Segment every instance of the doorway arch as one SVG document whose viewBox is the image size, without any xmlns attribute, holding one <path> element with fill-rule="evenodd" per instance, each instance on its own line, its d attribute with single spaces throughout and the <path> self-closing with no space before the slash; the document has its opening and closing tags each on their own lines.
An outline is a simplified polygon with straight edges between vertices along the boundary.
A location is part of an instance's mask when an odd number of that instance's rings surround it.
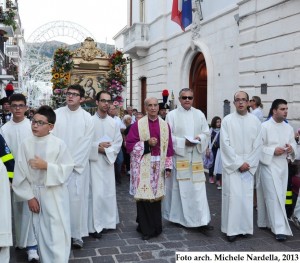
<svg viewBox="0 0 300 263">
<path fill-rule="evenodd" d="M 198 52 L 195 56 L 191 64 L 190 72 L 189 77 L 189 88 L 193 90 L 194 94 L 194 98 L 193 107 L 194 107 L 201 110 L 205 115 L 207 118 L 207 71 L 206 62 L 204 56 L 202 52 Z"/>
</svg>

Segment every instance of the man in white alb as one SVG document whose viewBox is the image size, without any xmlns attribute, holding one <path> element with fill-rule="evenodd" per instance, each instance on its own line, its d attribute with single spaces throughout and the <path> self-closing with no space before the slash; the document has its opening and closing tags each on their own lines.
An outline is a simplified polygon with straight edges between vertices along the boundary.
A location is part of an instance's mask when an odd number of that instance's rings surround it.
<svg viewBox="0 0 300 263">
<path fill-rule="evenodd" d="M 12 185 L 13 190 L 18 198 L 28 201 L 28 206 L 32 214 L 32 219 L 35 235 L 38 242 L 40 261 L 43 263 L 51 263 L 56 262 L 67 263 L 69 260 L 71 242 L 69 204 L 69 195 L 67 187 L 65 184 L 73 169 L 74 165 L 71 155 L 63 141 L 50 133 L 55 123 L 56 117 L 53 109 L 49 106 L 44 105 L 37 110 L 32 119 L 32 132 L 34 136 L 26 138 L 20 145 L 15 170 L 15 176 Z"/>
<path fill-rule="evenodd" d="M 293 235 L 292 234 L 287 217 L 285 207 L 286 193 L 288 177 L 288 159 L 295 161 L 296 143 L 293 129 L 286 121 L 288 110 L 287 101 L 281 99 L 277 99 L 273 101 L 270 112 L 271 116 L 269 119 L 262 124 L 262 141 L 263 139 L 262 154 L 260 160 L 260 174 L 259 178 L 262 186 L 262 190 L 266 207 L 266 212 L 267 218 L 266 225 L 259 225 L 259 227 L 270 227 L 277 241 L 285 241 L 287 236 Z M 259 209 L 258 213 L 262 212 Z"/>
<path fill-rule="evenodd" d="M 82 86 L 75 83 L 67 88 L 66 98 L 67 106 L 56 109 L 56 124 L 53 130 L 53 134 L 63 140 L 66 144 L 70 152 L 75 163 L 75 167 L 67 183 L 69 192 L 71 224 L 71 237 L 73 238 L 72 245 L 76 248 L 83 248 L 83 241 L 81 237 L 88 236 L 88 208 L 89 174 L 89 157 L 93 132 L 93 124 L 91 116 L 88 112 L 81 108 L 80 104 L 84 101 L 84 96 L 85 92 Z"/>
<path fill-rule="evenodd" d="M 30 120 L 26 118 L 25 113 L 28 108 L 26 104 L 26 99 L 24 95 L 15 93 L 9 98 L 10 107 L 12 114 L 12 119 L 6 123 L 1 127 L 1 132 L 15 159 L 17 161 L 19 147 L 23 140 L 32 135 Z M 37 253 L 37 241 L 34 232 L 32 222 L 32 213 L 28 207 L 27 201 L 19 200 L 13 193 L 13 203 L 12 205 L 14 217 L 14 221 L 16 238 L 16 242 L 15 246 L 21 248 L 25 248 L 26 246 L 28 257 L 28 261 L 35 260 L 39 260 L 39 257 Z"/>
<path fill-rule="evenodd" d="M 116 229 L 116 226 L 119 222 L 119 217 L 117 205 L 115 180 L 114 163 L 121 148 L 122 142 L 122 138 L 119 125 L 107 114 L 112 101 L 111 94 L 105 91 L 100 91 L 96 96 L 97 111 L 92 118 L 94 125 L 94 131 L 90 156 L 90 181 L 89 212 L 88 225 L 90 235 L 96 238 L 100 238 L 103 229 Z"/>
<path fill-rule="evenodd" d="M 247 108 L 249 97 L 247 93 L 243 91 L 237 91 L 234 96 L 234 103 L 236 111 L 228 115 L 223 119 L 220 134 L 220 146 L 223 168 L 222 208 L 221 221 L 221 231 L 226 234 L 229 242 L 234 242 L 239 235 L 243 235 L 247 238 L 247 234 L 253 234 L 253 194 L 254 182 L 253 177 L 258 165 L 262 145 L 261 136 L 261 124 L 258 118 L 248 112 Z"/>
<path fill-rule="evenodd" d="M 174 170 L 172 177 L 166 177 L 166 195 L 163 201 L 163 217 L 169 221 L 180 224 L 186 227 L 198 227 L 201 232 L 206 233 L 214 228 L 209 225 L 211 218 L 207 198 L 205 180 L 206 182 L 203 165 L 202 154 L 206 150 L 210 136 L 209 128 L 204 114 L 199 110 L 192 107 L 193 101 L 193 91 L 189 89 L 182 89 L 179 93 L 179 100 L 181 104 L 178 108 L 168 113 L 166 119 L 167 122 L 170 126 L 175 154 L 173 158 Z"/>
</svg>

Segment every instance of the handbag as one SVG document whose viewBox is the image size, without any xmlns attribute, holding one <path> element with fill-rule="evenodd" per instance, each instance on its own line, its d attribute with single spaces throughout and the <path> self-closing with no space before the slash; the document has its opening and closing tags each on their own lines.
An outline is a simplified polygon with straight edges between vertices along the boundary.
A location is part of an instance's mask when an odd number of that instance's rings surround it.
<svg viewBox="0 0 300 263">
<path fill-rule="evenodd" d="M 212 146 L 216 140 L 219 135 L 219 131 L 215 136 L 213 142 L 209 144 L 209 148 L 208 146 L 207 151 L 209 151 L 209 153 L 205 153 L 203 156 L 203 165 L 205 169 L 209 169 L 213 166 L 214 160 L 214 156 L 212 150 L 211 151 Z"/>
<path fill-rule="evenodd" d="M 209 154 L 206 154 L 206 152 L 203 156 L 203 165 L 205 169 L 209 169 L 213 166 L 214 158 L 212 150 L 208 148 Z"/>
</svg>

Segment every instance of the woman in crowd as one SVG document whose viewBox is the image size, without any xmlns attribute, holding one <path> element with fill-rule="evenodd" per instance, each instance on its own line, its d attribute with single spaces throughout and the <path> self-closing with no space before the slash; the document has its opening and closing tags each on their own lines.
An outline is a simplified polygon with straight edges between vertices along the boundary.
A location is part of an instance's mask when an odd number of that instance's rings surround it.
<svg viewBox="0 0 300 263">
<path fill-rule="evenodd" d="M 211 150 L 213 154 L 214 158 L 214 160 L 213 164 L 211 168 L 209 168 L 209 182 L 211 183 L 215 183 L 214 176 L 215 174 L 216 178 L 216 184 L 218 189 L 221 190 L 221 179 L 222 167 L 221 158 L 219 150 L 220 146 L 220 134 L 221 122 L 221 118 L 217 116 L 216 116 L 212 119 L 211 123 L 211 127 L 210 131 L 211 135 L 211 140 L 209 144 L 208 151 Z"/>
</svg>

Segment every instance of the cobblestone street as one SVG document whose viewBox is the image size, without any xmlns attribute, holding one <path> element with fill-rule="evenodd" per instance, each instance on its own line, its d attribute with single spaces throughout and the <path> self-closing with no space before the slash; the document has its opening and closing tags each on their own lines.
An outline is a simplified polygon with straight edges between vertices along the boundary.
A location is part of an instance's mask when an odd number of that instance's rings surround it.
<svg viewBox="0 0 300 263">
<path fill-rule="evenodd" d="M 211 232 L 210 236 L 206 236 L 195 229 L 189 229 L 164 221 L 163 233 L 158 237 L 145 241 L 141 240 L 141 236 L 136 230 L 136 222 L 135 224 L 136 211 L 135 202 L 128 192 L 129 184 L 127 177 L 122 177 L 122 185 L 117 186 L 118 205 L 120 216 L 120 223 L 116 230 L 110 230 L 106 233 L 98 240 L 90 237 L 84 238 L 84 248 L 80 250 L 72 250 L 70 257 L 70 263 L 80 263 L 121 262 L 175 262 L 175 252 L 178 251 L 300 251 L 300 232 L 291 223 L 291 226 L 294 236 L 288 238 L 286 242 L 282 243 L 276 241 L 273 235 L 270 231 L 258 229 L 255 225 L 254 235 L 247 238 L 239 238 L 236 242 L 232 243 L 227 242 L 225 235 L 221 233 L 220 226 L 221 200 L 221 191 L 217 190 L 215 185 L 207 183 L 207 190 L 212 219 L 211 224 L 216 228 Z M 11 252 L 11 262 L 16 263 L 27 262 L 27 256 L 25 250 L 16 250 L 12 247 Z M 256 218 L 256 211 L 254 214 Z"/>
</svg>

